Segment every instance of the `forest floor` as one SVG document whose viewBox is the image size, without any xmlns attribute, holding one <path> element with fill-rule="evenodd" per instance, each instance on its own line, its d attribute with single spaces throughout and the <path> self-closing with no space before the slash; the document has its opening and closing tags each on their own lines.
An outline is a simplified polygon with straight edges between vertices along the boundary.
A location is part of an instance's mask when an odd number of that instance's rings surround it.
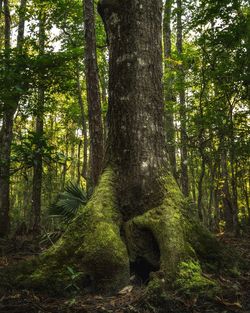
<svg viewBox="0 0 250 313">
<path fill-rule="evenodd" d="M 223 271 L 219 274 L 204 273 L 205 276 L 215 279 L 223 291 L 223 296 L 216 295 L 212 298 L 201 298 L 194 294 L 190 297 L 186 298 L 172 291 L 168 296 L 168 301 L 160 303 L 157 308 L 146 298 L 146 286 L 142 285 L 134 285 L 128 286 L 122 290 L 117 295 L 106 297 L 95 294 L 88 294 L 82 295 L 78 294 L 72 295 L 67 298 L 54 298 L 44 293 L 43 294 L 28 290 L 10 290 L 3 292 L 0 291 L 0 312 L 3 313 L 64 313 L 68 312 L 95 313 L 103 312 L 126 313 L 159 313 L 157 312 L 166 313 L 228 313 L 232 312 L 245 313 L 250 313 L 250 235 L 238 238 L 223 235 L 219 237 L 219 240 L 236 252 L 238 256 L 246 264 L 241 271 L 233 275 L 224 274 Z M 0 269 L 32 257 L 36 254 L 40 252 L 32 241 L 26 240 L 25 241 L 5 242 L 0 242 L 0 253 L 2 249 L 2 256 L 0 256 Z"/>
</svg>

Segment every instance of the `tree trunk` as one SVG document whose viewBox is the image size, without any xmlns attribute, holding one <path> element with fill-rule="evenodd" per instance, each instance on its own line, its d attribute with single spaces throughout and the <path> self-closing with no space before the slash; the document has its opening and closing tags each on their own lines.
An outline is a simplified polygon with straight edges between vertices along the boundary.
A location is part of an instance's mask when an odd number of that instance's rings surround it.
<svg viewBox="0 0 250 313">
<path fill-rule="evenodd" d="M 36 151 L 33 168 L 33 177 L 32 200 L 31 225 L 34 236 L 40 233 L 40 229 L 41 211 L 41 202 L 42 186 L 43 164 L 43 152 L 42 154 L 43 146 L 43 142 L 44 120 L 43 122 L 44 114 L 44 110 L 45 92 L 43 84 L 43 77 L 41 76 L 39 80 L 38 95 L 36 113 L 36 129 L 35 131 L 37 140 L 36 147 Z M 42 55 L 44 54 L 45 44 L 45 17 L 44 13 L 40 13 L 39 28 L 39 54 Z"/>
<path fill-rule="evenodd" d="M 223 184 L 222 191 L 223 193 L 222 198 L 224 211 L 225 227 L 225 231 L 228 232 L 233 232 L 234 228 L 234 222 L 233 205 L 230 193 L 229 185 L 227 159 L 226 152 L 223 147 L 221 158 L 222 166 L 222 172 Z"/>
<path fill-rule="evenodd" d="M 42 256 L 40 263 L 28 280 L 29 284 L 42 288 L 50 284 L 51 289 L 62 291 L 70 282 L 70 276 L 66 267 L 70 266 L 79 273 L 76 284 L 82 288 L 89 286 L 96 290 L 110 293 L 129 284 L 130 271 L 147 279 L 150 271 L 160 270 L 167 284 L 173 281 L 180 269 L 182 260 L 190 261 L 191 249 L 184 234 L 184 218 L 181 213 L 184 203 L 182 194 L 167 168 L 164 131 L 164 109 L 161 79 L 162 70 L 161 37 L 162 1 L 134 0 L 108 2 L 104 0 L 99 3 L 99 11 L 106 25 L 110 46 L 110 53 L 108 129 L 105 169 L 96 188 L 86 207 L 80 209 L 78 214 L 58 243 Z M 200 239 L 195 235 L 195 241 Z"/>
<path fill-rule="evenodd" d="M 197 201 L 198 211 L 199 218 L 202 222 L 205 218 L 205 214 L 203 205 L 202 201 L 203 195 L 203 181 L 205 174 L 205 167 L 206 163 L 205 162 L 204 155 L 205 154 L 201 153 L 202 157 L 201 170 L 198 183 L 198 203 Z"/>
<path fill-rule="evenodd" d="M 19 23 L 17 39 L 17 47 L 19 54 L 22 54 L 23 44 L 24 38 L 25 22 L 26 6 L 27 0 L 22 0 L 20 1 L 19 16 Z"/>
<path fill-rule="evenodd" d="M 2 50 L 3 44 L 3 39 L 2 35 L 4 34 L 4 28 L 1 22 L 0 24 L 0 50 Z M 2 17 L 3 4 L 3 0 L 0 0 L 0 22 Z"/>
<path fill-rule="evenodd" d="M 175 134 L 173 106 L 176 101 L 175 97 L 173 93 L 173 78 L 171 75 L 172 70 L 171 61 L 172 54 L 171 33 L 171 20 L 172 4 L 172 0 L 167 0 L 165 4 L 164 17 L 163 29 L 164 35 L 164 58 L 166 82 L 165 91 L 166 113 L 166 127 L 167 145 L 167 149 L 170 163 L 173 175 L 177 180 L 176 156 L 175 145 Z"/>
<path fill-rule="evenodd" d="M 82 97 L 82 91 L 80 79 L 80 72 L 79 63 L 77 59 L 77 83 L 78 101 L 81 113 L 82 135 L 83 133 L 83 162 L 81 174 L 84 179 L 87 180 L 87 176 L 88 158 L 88 144 L 87 127 L 87 123 L 85 114 L 84 105 Z"/>
<path fill-rule="evenodd" d="M 180 137 L 181 145 L 180 149 L 181 155 L 181 181 L 182 191 L 186 198 L 189 194 L 188 170 L 188 156 L 187 145 L 186 116 L 185 92 L 185 75 L 183 65 L 180 65 L 179 74 L 178 73 L 179 87 L 180 119 Z M 182 15 L 183 11 L 182 4 L 182 0 L 177 0 L 177 37 L 176 46 L 178 55 L 182 60 L 183 56 L 183 36 Z"/>
<path fill-rule="evenodd" d="M 9 197 L 10 187 L 10 164 L 11 146 L 13 134 L 13 128 L 14 116 L 17 109 L 20 96 L 15 94 L 8 95 L 4 104 L 3 123 L 1 130 L 0 139 L 0 237 L 8 235 L 10 223 L 9 219 L 10 201 Z M 4 0 L 5 31 L 5 64 L 6 70 L 8 69 L 9 57 L 11 45 L 11 22 L 9 4 L 9 0 Z M 19 17 L 18 34 L 17 43 L 18 51 L 21 52 L 23 43 L 26 3 L 27 1 L 22 0 L 20 4 L 20 13 Z"/>
<path fill-rule="evenodd" d="M 234 230 L 237 235 L 239 234 L 239 225 L 238 214 L 239 210 L 238 205 L 238 201 L 237 180 L 237 162 L 235 159 L 235 125 L 234 127 L 233 105 L 229 100 L 229 110 L 230 130 L 230 148 L 229 152 L 230 156 L 231 172 L 231 178 L 232 194 L 233 214 L 233 222 Z"/>
<path fill-rule="evenodd" d="M 93 0 L 83 0 L 84 7 L 85 21 L 85 63 L 86 75 L 87 93 L 88 109 L 89 121 L 90 143 L 90 174 L 91 184 L 96 185 L 99 177 L 103 168 L 103 155 L 104 151 L 103 146 L 103 132 L 101 110 L 101 105 L 99 87 L 98 72 L 97 63 L 96 46 L 95 29 L 94 6 Z"/>
<path fill-rule="evenodd" d="M 12 137 L 13 121 L 13 114 L 11 109 L 7 109 L 9 110 L 5 113 L 3 119 L 3 124 L 2 128 L 3 134 L 2 141 L 0 149 L 0 160 L 1 164 L 0 165 L 0 237 L 4 237 L 4 236 L 8 235 L 10 227 L 9 211 L 10 209 L 10 196 L 9 198 L 10 190 L 10 154 Z"/>
<path fill-rule="evenodd" d="M 10 207 L 10 199 L 9 195 L 10 189 L 10 156 L 12 136 L 13 120 L 13 103 L 9 102 L 4 104 L 4 108 L 3 121 L 1 131 L 0 154 L 0 237 L 4 237 L 8 234 L 10 227 L 9 213 Z M 4 23 L 5 27 L 4 36 L 4 42 L 5 64 L 4 62 L 5 69 L 7 72 L 9 62 L 10 44 L 10 29 L 11 25 L 9 4 L 9 0 L 4 0 Z"/>
</svg>

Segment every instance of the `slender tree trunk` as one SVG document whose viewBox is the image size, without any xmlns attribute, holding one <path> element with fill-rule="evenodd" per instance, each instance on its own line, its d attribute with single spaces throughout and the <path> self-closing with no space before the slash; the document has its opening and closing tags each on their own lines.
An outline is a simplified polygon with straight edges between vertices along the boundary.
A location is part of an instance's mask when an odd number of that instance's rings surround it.
<svg viewBox="0 0 250 313">
<path fill-rule="evenodd" d="M 94 186 L 97 184 L 99 176 L 103 168 L 103 155 L 104 151 L 103 144 L 103 131 L 101 111 L 101 105 L 99 88 L 98 73 L 97 60 L 96 49 L 95 26 L 94 8 L 94 4 L 93 0 L 83 0 L 84 7 L 85 21 L 85 61 L 86 75 L 87 93 L 88 109 L 89 121 L 90 143 L 90 172 L 91 182 Z"/>
<path fill-rule="evenodd" d="M 9 219 L 10 201 L 10 164 L 11 146 L 13 134 L 13 128 L 14 116 L 17 109 L 20 97 L 19 95 L 12 94 L 7 97 L 6 103 L 4 105 L 3 124 L 1 129 L 0 140 L 0 236 L 4 236 L 8 234 L 10 223 Z M 4 0 L 5 33 L 5 66 L 7 71 L 9 64 L 9 60 L 11 45 L 11 20 L 10 15 L 9 0 Z M 24 29 L 25 17 L 26 5 L 26 1 L 22 0 L 20 4 L 20 10 L 18 30 L 18 34 L 17 43 L 18 53 L 20 53 L 22 49 L 23 43 Z"/>
<path fill-rule="evenodd" d="M 77 182 L 78 186 L 80 184 L 81 172 L 81 154 L 82 144 L 82 140 L 79 140 L 78 146 L 77 157 Z"/>
<path fill-rule="evenodd" d="M 234 228 L 234 222 L 233 205 L 230 193 L 229 184 L 228 172 L 227 159 L 226 152 L 224 148 L 223 147 L 221 159 L 222 165 L 222 170 L 223 186 L 222 190 L 223 194 L 222 197 L 224 210 L 225 226 L 225 231 L 228 232 L 233 232 Z"/>
<path fill-rule="evenodd" d="M 17 45 L 18 53 L 21 54 L 22 54 L 24 39 L 25 21 L 26 10 L 26 6 L 27 0 L 22 0 L 20 1 L 19 16 L 19 23 L 17 39 Z"/>
<path fill-rule="evenodd" d="M 105 77 L 102 77 L 100 76 L 101 91 L 102 107 L 104 110 L 107 106 L 108 99 L 107 90 L 107 84 L 108 84 Z M 103 112 L 103 129 L 104 143 L 104 147 L 107 137 L 107 129 L 106 116 L 106 112 Z"/>
<path fill-rule="evenodd" d="M 250 203 L 249 190 L 249 186 L 247 182 L 247 179 L 242 179 L 242 187 L 243 193 L 245 200 L 247 210 L 248 214 L 248 225 L 250 225 Z"/>
<path fill-rule="evenodd" d="M 182 191 L 185 196 L 189 195 L 188 169 L 188 157 L 187 144 L 188 138 L 187 140 L 186 122 L 187 118 L 186 115 L 185 92 L 185 75 L 183 65 L 181 65 L 179 71 L 178 77 L 179 81 L 179 86 L 180 118 L 180 125 L 181 149 L 180 147 L 181 155 L 181 181 Z M 183 35 L 182 14 L 183 16 L 182 0 L 177 0 L 177 39 L 176 44 L 177 52 L 180 58 L 183 58 Z"/>
<path fill-rule="evenodd" d="M 9 0 L 5 0 L 3 1 L 4 5 L 4 18 L 5 22 L 4 35 L 4 41 L 5 55 L 8 55 L 11 47 L 10 41 L 11 35 L 11 19 L 10 15 Z"/>
<path fill-rule="evenodd" d="M 71 161 L 70 170 L 70 178 L 72 182 L 75 178 L 75 158 L 76 160 L 75 153 L 75 148 L 76 148 L 74 143 L 71 144 L 70 157 Z"/>
<path fill-rule="evenodd" d="M 87 178 L 88 158 L 88 145 L 87 126 L 86 116 L 85 114 L 84 105 L 82 97 L 82 91 L 80 79 L 80 72 L 79 63 L 77 60 L 77 83 L 78 97 L 78 101 L 81 113 L 82 135 L 83 133 L 83 162 L 81 174 L 84 179 L 86 180 Z"/>
<path fill-rule="evenodd" d="M 233 220 L 234 230 L 238 235 L 239 233 L 239 229 L 238 210 L 239 212 L 238 205 L 238 201 L 237 180 L 237 164 L 235 158 L 235 138 L 234 123 L 233 110 L 233 106 L 231 102 L 229 100 L 229 110 L 230 130 L 230 149 L 229 153 L 230 153 L 231 174 L 232 197 L 233 207 Z"/>
<path fill-rule="evenodd" d="M 0 0 L 0 49 L 1 51 L 4 45 L 4 36 L 3 38 L 4 32 L 4 26 L 3 26 L 1 21 L 3 9 L 3 0 Z"/>
<path fill-rule="evenodd" d="M 205 164 L 206 166 L 204 155 L 202 155 L 201 168 L 201 170 L 198 183 L 198 202 L 197 207 L 198 205 L 198 211 L 199 219 L 202 221 L 204 218 L 205 217 L 203 203 L 202 204 L 203 192 L 203 181 L 205 174 Z"/>
<path fill-rule="evenodd" d="M 10 220 L 9 216 L 10 204 L 10 154 L 12 137 L 13 119 L 13 114 L 11 109 L 10 112 L 5 112 L 3 119 L 3 127 L 2 125 L 3 132 L 2 143 L 0 149 L 0 163 L 1 161 L 0 168 L 0 237 L 3 237 L 9 234 L 8 233 L 10 228 Z"/>
<path fill-rule="evenodd" d="M 0 237 L 3 237 L 9 234 L 8 233 L 10 228 L 9 209 L 10 211 L 10 156 L 12 136 L 13 120 L 13 103 L 9 102 L 4 104 L 4 110 L 2 126 L 1 132 L 0 153 Z M 4 65 L 6 70 L 8 69 L 10 48 L 10 32 L 11 22 L 10 17 L 9 2 L 8 0 L 4 0 L 4 23 L 5 27 L 4 36 L 4 45 L 5 61 Z"/>
<path fill-rule="evenodd" d="M 175 145 L 175 134 L 173 106 L 176 101 L 175 97 L 173 93 L 173 79 L 171 76 L 172 68 L 170 60 L 172 56 L 171 31 L 171 18 L 172 4 L 172 0 L 167 0 L 165 4 L 164 17 L 163 29 L 164 35 L 164 41 L 165 73 L 167 77 L 166 80 L 165 92 L 166 112 L 166 125 L 167 145 L 167 149 L 170 163 L 173 175 L 177 180 L 176 156 Z"/>
<path fill-rule="evenodd" d="M 38 141 L 36 145 L 36 153 L 34 161 L 33 170 L 33 177 L 32 200 L 31 225 L 34 236 L 40 233 L 40 229 L 41 211 L 41 202 L 42 186 L 43 164 L 43 152 L 42 154 L 43 146 L 44 118 L 44 112 L 45 92 L 42 74 L 39 82 L 36 115 L 36 130 L 35 128 L 36 136 Z M 43 56 L 45 49 L 45 15 L 41 11 L 39 19 L 39 54 Z"/>
<path fill-rule="evenodd" d="M 69 154 L 69 143 L 68 136 L 69 138 L 68 130 L 65 137 L 66 146 L 65 149 L 66 150 L 65 153 L 65 160 L 63 165 L 62 168 L 61 180 L 62 182 L 61 189 L 63 190 L 65 186 L 66 180 L 67 168 L 68 170 L 67 166 L 67 162 Z M 67 127 L 66 128 L 67 130 Z"/>
</svg>

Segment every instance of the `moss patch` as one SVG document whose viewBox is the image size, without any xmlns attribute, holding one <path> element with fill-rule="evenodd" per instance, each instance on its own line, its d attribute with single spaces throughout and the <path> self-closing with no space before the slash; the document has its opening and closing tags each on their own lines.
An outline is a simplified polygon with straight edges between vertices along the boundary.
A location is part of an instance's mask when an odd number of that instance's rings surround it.
<svg viewBox="0 0 250 313">
<path fill-rule="evenodd" d="M 197 261 L 191 259 L 189 260 L 184 262 L 180 262 L 178 268 L 178 272 L 177 277 L 175 281 L 175 285 L 177 289 L 186 294 L 192 294 L 194 293 L 210 295 L 214 292 L 217 291 L 217 286 L 215 282 L 214 281 L 207 278 L 202 275 L 202 271 L 200 265 Z"/>
<path fill-rule="evenodd" d="M 146 258 L 149 262 L 153 264 L 153 257 L 150 249 L 146 250 L 147 243 L 142 244 L 142 240 L 138 240 L 136 236 L 136 229 L 145 229 L 150 231 L 154 237 L 159 247 L 160 253 L 160 268 L 164 273 L 165 281 L 171 282 L 174 278 L 178 269 L 178 265 L 181 260 L 193 255 L 193 251 L 185 239 L 183 225 L 185 225 L 181 209 L 184 204 L 184 198 L 179 188 L 171 175 L 168 175 L 162 179 L 165 189 L 165 196 L 162 204 L 159 206 L 148 211 L 142 215 L 136 217 L 126 223 L 125 229 L 126 237 L 129 239 L 127 244 L 130 257 L 134 259 L 137 255 Z"/>
<path fill-rule="evenodd" d="M 44 286 L 49 284 L 54 290 L 61 291 L 70 283 L 70 279 L 67 268 L 74 266 L 75 270 L 82 273 L 78 278 L 78 283 L 84 285 L 87 281 L 91 282 L 93 289 L 111 292 L 118 289 L 126 284 L 129 279 L 129 262 L 126 247 L 120 237 L 120 233 L 121 217 L 116 204 L 115 189 L 115 184 L 116 178 L 113 170 L 109 168 L 104 171 L 100 179 L 99 185 L 95 189 L 94 193 L 90 201 L 84 208 L 80 209 L 78 214 L 66 231 L 63 237 L 59 240 L 55 246 L 51 248 L 42 256 L 40 265 L 29 278 L 31 285 L 38 287 Z"/>
</svg>

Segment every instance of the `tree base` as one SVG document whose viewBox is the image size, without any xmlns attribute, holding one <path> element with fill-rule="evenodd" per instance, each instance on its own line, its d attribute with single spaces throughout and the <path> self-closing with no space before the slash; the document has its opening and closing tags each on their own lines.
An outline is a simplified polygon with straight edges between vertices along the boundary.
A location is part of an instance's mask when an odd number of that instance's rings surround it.
<svg viewBox="0 0 250 313">
<path fill-rule="evenodd" d="M 174 179 L 168 174 L 162 181 L 166 194 L 161 205 L 133 218 L 124 224 L 116 201 L 116 176 L 112 168 L 107 168 L 104 172 L 97 187 L 90 201 L 78 214 L 59 241 L 37 260 L 33 270 L 31 266 L 28 270 L 28 275 L 21 275 L 16 279 L 23 287 L 48 290 L 53 293 L 64 293 L 73 288 L 90 290 L 108 294 L 112 294 L 128 285 L 131 272 L 140 277 L 144 283 L 150 281 L 149 289 L 155 285 L 170 288 L 180 285 L 185 281 L 185 288 L 194 289 L 200 289 L 212 286 L 211 282 L 202 277 L 198 257 L 206 258 L 206 253 L 220 257 L 218 245 L 215 239 L 196 222 L 190 222 L 184 215 L 185 201 Z"/>
</svg>

